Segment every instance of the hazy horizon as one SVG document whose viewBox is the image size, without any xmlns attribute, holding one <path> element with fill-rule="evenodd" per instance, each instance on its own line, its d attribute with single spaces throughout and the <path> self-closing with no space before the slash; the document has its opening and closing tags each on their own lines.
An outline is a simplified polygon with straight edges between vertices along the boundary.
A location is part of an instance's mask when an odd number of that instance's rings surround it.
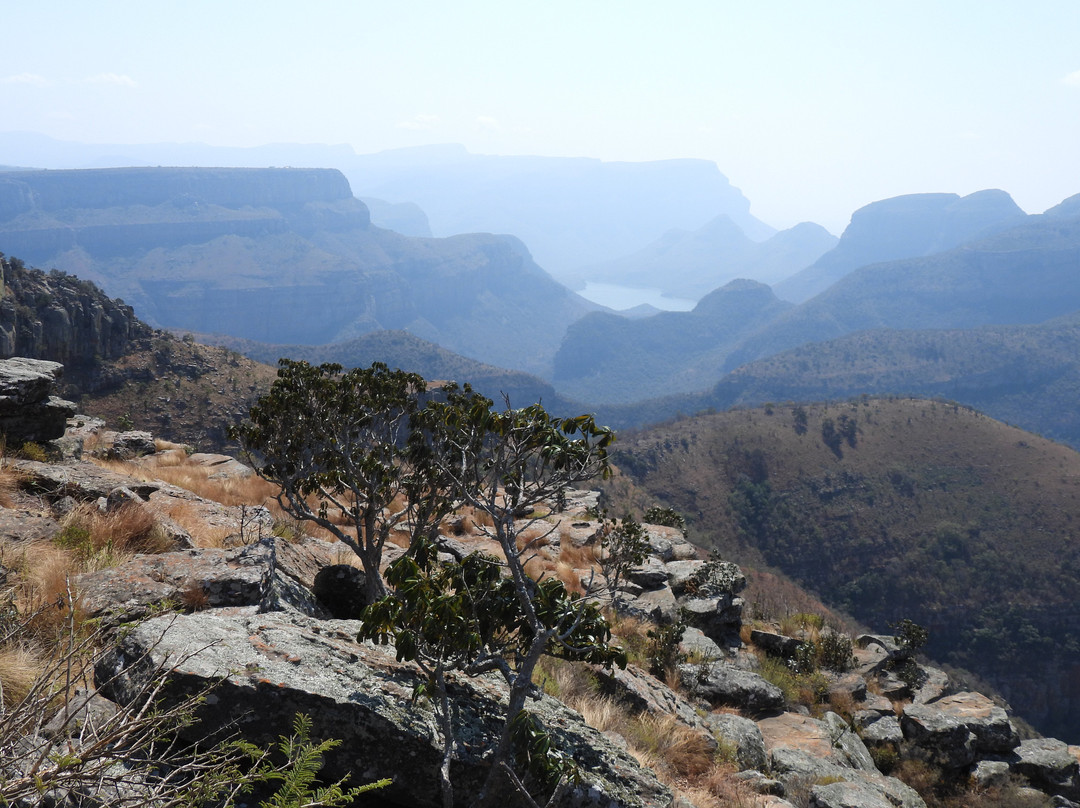
<svg viewBox="0 0 1080 808">
<path fill-rule="evenodd" d="M 1037 3 L 829 3 L 827 8 L 780 2 L 737 7 L 693 1 L 663 9 L 641 2 L 551 3 L 535 8 L 482 2 L 386 4 L 329 2 L 298 7 L 287 3 L 159 5 L 133 2 L 24 4 L 7 10 L 0 93 L 5 115 L 0 131 L 39 133 L 58 140 L 106 144 L 185 143 L 246 147 L 275 143 L 348 144 L 358 155 L 424 144 L 461 143 L 472 153 L 580 157 L 632 162 L 682 158 L 709 159 L 752 203 L 751 213 L 778 229 L 812 220 L 839 234 L 853 211 L 875 200 L 910 193 L 1004 189 L 1028 212 L 1037 213 L 1080 191 L 1080 51 L 1080 5 L 1061 1 Z"/>
</svg>

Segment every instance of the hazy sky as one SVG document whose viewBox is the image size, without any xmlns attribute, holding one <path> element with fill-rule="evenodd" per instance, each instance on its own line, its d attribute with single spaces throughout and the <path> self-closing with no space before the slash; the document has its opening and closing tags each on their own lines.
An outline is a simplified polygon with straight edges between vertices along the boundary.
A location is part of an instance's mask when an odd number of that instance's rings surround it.
<svg viewBox="0 0 1080 808">
<path fill-rule="evenodd" d="M 0 17 L 0 131 L 34 131 L 60 139 L 107 143 L 187 142 L 242 146 L 279 142 L 348 143 L 360 154 L 408 145 L 459 142 L 475 153 L 581 156 L 638 161 L 692 156 L 712 160 L 751 201 L 753 214 L 779 228 L 812 219 L 839 233 L 853 210 L 876 199 L 914 192 L 1005 188 L 1027 212 L 1040 211 L 1080 191 L 1080 2 L 1073 0 L 810 1 L 597 2 L 433 1 L 184 2 L 8 1 Z"/>
</svg>

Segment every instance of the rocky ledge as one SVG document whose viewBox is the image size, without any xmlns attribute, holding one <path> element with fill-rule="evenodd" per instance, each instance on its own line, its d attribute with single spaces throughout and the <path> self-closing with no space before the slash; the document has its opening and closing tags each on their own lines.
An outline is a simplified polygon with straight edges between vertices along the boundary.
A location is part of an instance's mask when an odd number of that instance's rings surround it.
<svg viewBox="0 0 1080 808">
<path fill-rule="evenodd" d="M 121 711 L 161 672 L 168 672 L 160 696 L 171 704 L 210 689 L 184 739 L 197 742 L 227 730 L 265 748 L 286 731 L 298 712 L 312 717 L 314 738 L 337 738 L 343 743 L 323 757 L 325 777 L 351 775 L 353 783 L 390 777 L 378 805 L 438 806 L 439 732 L 430 706 L 411 697 L 420 674 L 414 666 L 396 661 L 394 648 L 357 642 L 358 574 L 339 545 L 313 538 L 276 536 L 268 512 L 222 506 L 165 483 L 147 482 L 74 459 L 60 464 L 19 461 L 22 483 L 47 509 L 15 519 L 17 509 L 1 508 L 8 542 L 45 541 L 60 528 L 61 514 L 81 502 L 101 508 L 142 507 L 167 528 L 171 549 L 80 576 L 73 583 L 84 613 L 106 626 L 122 626 L 95 665 L 96 703 Z M 795 664 L 806 639 L 757 627 L 753 647 L 743 643 L 743 573 L 732 563 L 702 560 L 677 529 L 648 525 L 650 557 L 629 574 L 620 594 L 621 610 L 662 626 L 683 622 L 676 690 L 638 667 L 591 671 L 596 688 L 631 713 L 671 716 L 716 756 L 730 761 L 746 805 L 810 808 L 926 808 L 922 796 L 888 771 L 899 762 L 912 759 L 981 790 L 1012 786 L 1028 806 L 1074 806 L 1080 798 L 1080 750 L 1049 738 L 1022 740 L 1005 707 L 982 694 L 955 687 L 945 672 L 913 660 L 890 636 L 864 635 L 854 644 L 848 672 L 820 671 L 833 710 L 819 700 L 812 713 L 763 675 L 769 656 Z M 693 806 L 630 755 L 622 738 L 590 728 L 579 713 L 546 695 L 531 706 L 560 746 L 577 761 L 586 777 L 559 804 L 569 806 Z M 482 777 L 506 694 L 501 678 L 456 679 L 450 688 L 461 741 L 451 767 L 461 806 Z M 584 547 L 598 539 L 600 524 L 585 511 L 595 498 L 574 491 L 557 540 L 544 550 L 556 555 L 562 542 Z M 222 547 L 200 548 L 166 516 L 177 501 L 233 531 Z M 202 457 L 199 462 L 240 478 L 251 471 L 226 457 Z M 119 440 L 125 452 L 152 451 L 153 444 L 136 435 Z M 83 740 L 62 731 L 49 737 L 58 751 Z M 439 541 L 450 556 L 463 551 L 462 539 L 447 535 Z"/>
</svg>

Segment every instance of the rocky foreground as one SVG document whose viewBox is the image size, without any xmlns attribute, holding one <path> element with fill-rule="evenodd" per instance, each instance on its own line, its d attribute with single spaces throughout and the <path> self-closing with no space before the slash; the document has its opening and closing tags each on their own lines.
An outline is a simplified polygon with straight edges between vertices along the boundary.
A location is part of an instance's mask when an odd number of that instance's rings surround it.
<svg viewBox="0 0 1080 808">
<path fill-rule="evenodd" d="M 161 695 L 173 704 L 210 688 L 183 740 L 197 743 L 226 729 L 264 747 L 287 731 L 298 711 L 312 717 L 313 737 L 341 739 L 341 745 L 324 756 L 323 776 L 334 779 L 349 774 L 353 783 L 391 777 L 393 783 L 368 804 L 438 806 L 438 730 L 430 707 L 411 698 L 420 673 L 411 665 L 397 662 L 392 648 L 357 642 L 359 573 L 341 545 L 278 529 L 263 508 L 226 506 L 153 478 L 154 470 L 176 462 L 177 449 L 160 452 L 146 433 L 106 433 L 102 424 L 77 417 L 55 447 L 66 460 L 5 460 L 18 476 L 20 492 L 0 514 L 5 552 L 56 540 L 72 508 L 91 507 L 102 513 L 133 507 L 149 514 L 163 538 L 162 552 L 142 554 L 72 580 L 83 616 L 106 627 L 111 638 L 95 665 L 92 695 L 79 697 L 80 719 L 36 731 L 19 743 L 69 751 L 87 738 L 88 715 L 122 712 L 167 672 Z M 676 528 L 646 525 L 652 554 L 623 585 L 623 611 L 659 625 L 685 621 L 674 675 L 662 681 L 638 667 L 588 672 L 597 689 L 630 713 L 670 716 L 717 757 L 732 763 L 731 788 L 746 805 L 827 808 L 915 808 L 928 805 L 916 790 L 886 772 L 908 759 L 999 800 L 993 805 L 1072 806 L 1080 802 L 1080 749 L 1052 739 L 1021 740 L 1006 709 L 981 693 L 958 690 L 942 670 L 912 662 L 909 650 L 890 636 L 859 636 L 844 671 L 819 670 L 820 695 L 809 708 L 763 676 L 769 658 L 797 669 L 807 636 L 785 636 L 773 625 L 744 626 L 742 591 L 747 581 L 734 564 L 702 560 Z M 696 804 L 633 757 L 624 738 L 592 728 L 580 714 L 549 695 L 530 707 L 585 773 L 584 783 L 568 792 L 560 804 L 578 806 L 692 806 Z M 462 745 L 451 769 L 461 806 L 485 773 L 485 761 L 506 696 L 500 678 L 455 680 L 452 689 Z M 553 561 L 589 547 L 599 536 L 594 494 L 572 492 L 544 551 Z M 229 457 L 194 455 L 184 461 L 209 467 L 224 479 L 243 479 L 252 472 Z M 99 453 L 132 459 L 128 474 L 106 469 L 82 457 L 92 443 Z M 218 531 L 214 546 L 203 546 L 187 527 L 193 514 Z M 440 539 L 447 551 L 460 552 L 475 537 L 448 534 Z M 52 804 L 80 804 L 74 796 L 54 793 Z"/>
</svg>

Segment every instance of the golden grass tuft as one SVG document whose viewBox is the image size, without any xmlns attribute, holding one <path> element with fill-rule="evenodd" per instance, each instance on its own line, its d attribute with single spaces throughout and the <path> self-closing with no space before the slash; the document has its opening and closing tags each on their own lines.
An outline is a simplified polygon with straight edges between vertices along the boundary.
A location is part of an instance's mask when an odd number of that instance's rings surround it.
<svg viewBox="0 0 1080 808">
<path fill-rule="evenodd" d="M 153 554 L 172 550 L 171 540 L 157 524 L 151 512 L 139 503 L 128 503 L 104 513 L 95 506 L 88 504 L 79 505 L 64 518 L 61 531 L 53 541 L 73 551 L 77 560 L 89 571 L 118 563 L 138 553 Z"/>
<path fill-rule="evenodd" d="M 199 511 L 195 503 L 179 500 L 165 507 L 165 512 L 168 517 L 191 536 L 192 541 L 196 547 L 205 548 L 211 548 L 222 547 L 226 537 L 237 532 L 234 528 L 209 524 Z"/>
<path fill-rule="evenodd" d="M 5 710 L 10 710 L 25 699 L 34 687 L 47 662 L 47 657 L 42 653 L 30 647 L 20 645 L 0 648 L 0 702 Z"/>
</svg>

